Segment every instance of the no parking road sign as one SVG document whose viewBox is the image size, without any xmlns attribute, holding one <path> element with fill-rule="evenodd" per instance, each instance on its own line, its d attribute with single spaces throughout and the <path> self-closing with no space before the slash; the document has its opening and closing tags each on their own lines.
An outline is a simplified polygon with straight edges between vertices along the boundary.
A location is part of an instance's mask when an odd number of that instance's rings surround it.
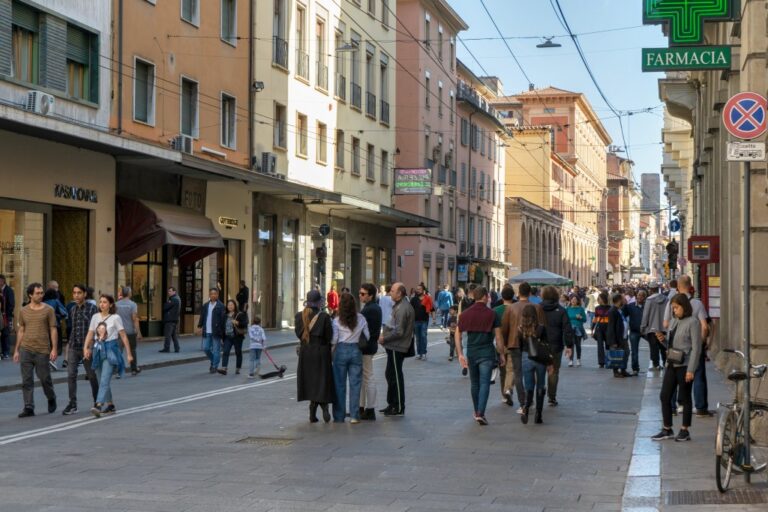
<svg viewBox="0 0 768 512">
<path fill-rule="evenodd" d="M 742 92 L 731 97 L 726 104 L 723 110 L 723 123 L 727 131 L 732 135 L 737 138 L 749 140 L 763 135 L 768 127 L 768 102 L 765 97 L 759 94 L 751 92 Z"/>
</svg>

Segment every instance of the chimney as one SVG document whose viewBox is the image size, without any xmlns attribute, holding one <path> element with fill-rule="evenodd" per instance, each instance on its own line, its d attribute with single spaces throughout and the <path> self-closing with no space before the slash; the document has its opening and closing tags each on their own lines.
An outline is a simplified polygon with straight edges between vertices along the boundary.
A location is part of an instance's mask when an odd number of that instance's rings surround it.
<svg viewBox="0 0 768 512">
<path fill-rule="evenodd" d="M 535 85 L 533 83 L 529 83 L 529 89 L 527 90 L 532 91 L 536 90 L 535 89 Z"/>
</svg>

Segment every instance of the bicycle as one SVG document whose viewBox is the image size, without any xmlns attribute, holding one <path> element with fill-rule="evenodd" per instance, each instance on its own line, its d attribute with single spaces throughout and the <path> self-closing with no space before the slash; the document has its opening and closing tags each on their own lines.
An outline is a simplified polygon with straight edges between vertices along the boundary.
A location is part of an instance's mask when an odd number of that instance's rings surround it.
<svg viewBox="0 0 768 512">
<path fill-rule="evenodd" d="M 755 456 L 751 456 L 749 461 L 746 460 L 746 443 L 748 438 L 751 447 L 756 441 L 744 431 L 744 409 L 738 388 L 733 403 L 727 404 L 717 404 L 722 409 L 718 423 L 716 441 L 716 478 L 718 490 L 724 494 L 727 490 L 733 473 L 745 474 L 760 473 L 768 467 L 768 462 L 756 464 Z M 748 364 L 749 371 L 734 370 L 728 375 L 728 379 L 737 384 L 750 378 L 757 379 L 762 379 L 768 370 L 768 364 L 756 365 Z M 751 421 L 758 417 L 768 413 L 768 404 L 757 402 L 750 400 L 749 404 Z M 736 354 L 747 362 L 743 352 L 731 349 L 724 349 L 723 352 Z M 756 391 L 759 391 L 760 380 Z"/>
</svg>

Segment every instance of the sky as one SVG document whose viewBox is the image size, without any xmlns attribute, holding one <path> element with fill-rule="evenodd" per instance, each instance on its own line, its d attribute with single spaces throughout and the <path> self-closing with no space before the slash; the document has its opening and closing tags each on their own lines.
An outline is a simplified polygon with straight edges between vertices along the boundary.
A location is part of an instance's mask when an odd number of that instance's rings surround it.
<svg viewBox="0 0 768 512">
<path fill-rule="evenodd" d="M 669 46 L 659 25 L 642 26 L 642 0 L 559 0 L 567 21 L 579 40 L 598 83 L 608 99 L 619 111 L 653 109 L 650 113 L 639 113 L 621 117 L 629 152 L 620 154 L 635 161 L 634 173 L 638 183 L 642 173 L 659 173 L 662 159 L 661 131 L 663 124 L 663 108 L 658 96 L 658 79 L 663 77 L 662 73 L 645 73 L 641 71 L 641 48 Z M 483 0 L 505 37 L 558 36 L 552 41 L 561 44 L 563 48 L 539 49 L 535 46 L 544 39 L 508 39 L 509 46 L 536 87 L 552 86 L 585 94 L 612 137 L 614 146 L 624 146 L 618 120 L 601 98 L 578 55 L 572 41 L 556 17 L 549 0 Z M 458 43 L 457 56 L 478 75 L 492 74 L 502 79 L 505 94 L 514 94 L 528 89 L 528 83 L 508 51 L 479 0 L 448 0 L 450 4 L 469 25 L 469 29 L 459 35 L 469 49 Z M 633 28 L 590 34 L 584 33 L 628 28 Z M 484 41 L 472 39 L 497 37 L 497 39 Z"/>
</svg>

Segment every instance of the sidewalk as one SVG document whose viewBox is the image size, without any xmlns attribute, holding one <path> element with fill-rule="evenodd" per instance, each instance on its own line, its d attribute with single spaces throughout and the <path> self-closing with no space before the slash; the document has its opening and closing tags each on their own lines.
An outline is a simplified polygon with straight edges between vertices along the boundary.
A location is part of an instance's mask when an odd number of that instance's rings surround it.
<svg viewBox="0 0 768 512">
<path fill-rule="evenodd" d="M 186 335 L 179 338 L 181 351 L 176 354 L 171 346 L 171 353 L 159 353 L 163 346 L 163 339 L 155 338 L 137 342 L 138 364 L 142 371 L 182 364 L 203 361 L 206 357 L 201 348 L 202 342 L 201 336 L 193 335 Z M 0 393 L 21 389 L 19 366 L 10 359 L 0 361 Z M 279 330 L 266 330 L 269 349 L 293 344 L 297 342 L 293 329 L 281 329 Z M 52 372 L 54 383 L 67 383 L 67 372 L 61 365 L 63 359 L 60 355 L 57 361 L 59 372 Z M 244 351 L 247 350 L 247 339 L 244 343 Z M 35 386 L 39 386 L 39 381 L 35 377 Z M 83 374 L 82 368 L 78 373 Z M 234 349 L 231 356 L 234 357 Z"/>
<path fill-rule="evenodd" d="M 764 511 L 768 509 L 768 487 L 765 473 L 752 476 L 752 486 L 746 484 L 742 475 L 733 475 L 728 494 L 720 494 L 717 490 L 715 478 L 715 443 L 718 415 L 707 418 L 693 417 L 691 429 L 692 442 L 678 443 L 672 441 L 654 442 L 649 438 L 661 428 L 661 414 L 659 400 L 662 376 L 649 372 L 646 384 L 637 428 L 634 448 L 623 499 L 623 510 L 631 512 L 660 511 Z M 716 371 L 713 363 L 707 363 L 709 409 L 716 412 L 718 402 L 726 403 L 732 400 L 732 391 L 723 375 Z M 680 415 L 673 418 L 675 430 L 679 429 L 681 419 Z M 762 450 L 763 454 L 768 455 L 768 450 Z"/>
</svg>

